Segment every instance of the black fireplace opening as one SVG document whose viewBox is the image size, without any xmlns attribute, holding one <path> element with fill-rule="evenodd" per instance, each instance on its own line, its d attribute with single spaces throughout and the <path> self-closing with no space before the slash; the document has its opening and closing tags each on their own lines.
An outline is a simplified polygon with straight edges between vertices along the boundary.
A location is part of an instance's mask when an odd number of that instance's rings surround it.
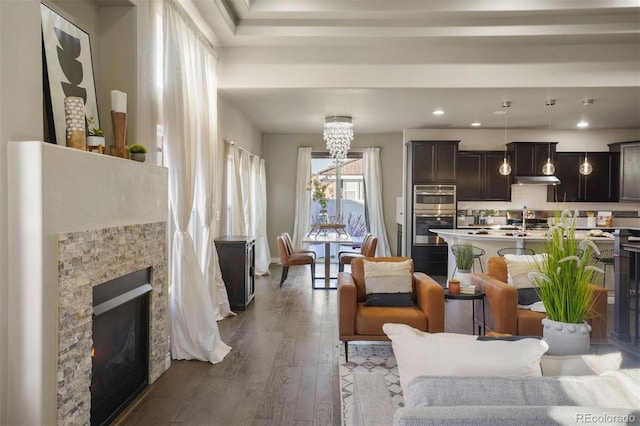
<svg viewBox="0 0 640 426">
<path fill-rule="evenodd" d="M 91 397 L 91 425 L 105 425 L 114 420 L 148 385 L 149 357 L 149 323 L 150 307 L 149 296 L 152 289 L 150 282 L 151 268 L 131 273 L 96 286 L 93 290 L 93 305 L 94 309 L 93 326 Z"/>
</svg>

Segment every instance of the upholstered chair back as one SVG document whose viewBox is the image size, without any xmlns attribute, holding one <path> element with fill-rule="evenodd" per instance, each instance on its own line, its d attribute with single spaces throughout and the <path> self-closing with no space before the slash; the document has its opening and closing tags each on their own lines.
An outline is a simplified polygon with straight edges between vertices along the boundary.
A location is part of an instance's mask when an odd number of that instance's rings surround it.
<svg viewBox="0 0 640 426">
<path fill-rule="evenodd" d="M 370 234 L 368 234 L 369 238 L 363 243 L 362 250 L 362 254 L 366 257 L 374 257 L 375 255 L 376 250 L 377 246 L 377 238 Z"/>
<path fill-rule="evenodd" d="M 506 261 L 504 257 L 490 257 L 487 261 L 487 275 L 491 276 L 491 277 L 503 282 L 508 282 L 508 274 Z"/>
<path fill-rule="evenodd" d="M 290 236 L 287 232 L 285 232 L 281 234 L 281 235 L 285 243 L 285 245 L 288 251 L 289 255 L 293 254 L 294 250 L 293 244 L 292 240 Z"/>
<path fill-rule="evenodd" d="M 287 265 L 289 263 L 289 259 L 290 253 L 287 247 L 285 239 L 283 236 L 277 236 L 277 242 L 279 251 L 280 259 L 280 260 L 283 265 Z"/>
<path fill-rule="evenodd" d="M 400 262 L 410 260 L 410 257 L 369 257 L 367 258 L 354 258 L 351 263 L 351 272 L 356 288 L 358 302 L 362 302 L 366 301 L 366 291 L 364 273 L 364 259 L 376 262 Z M 415 295 L 415 280 L 414 278 L 412 291 Z M 412 275 L 414 271 L 412 262 L 411 269 Z"/>
</svg>

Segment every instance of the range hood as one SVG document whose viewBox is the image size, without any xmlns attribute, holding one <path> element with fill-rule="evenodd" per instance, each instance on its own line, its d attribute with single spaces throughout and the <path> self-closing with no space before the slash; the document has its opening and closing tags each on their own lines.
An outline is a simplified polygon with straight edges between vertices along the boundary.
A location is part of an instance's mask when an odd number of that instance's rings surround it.
<svg viewBox="0 0 640 426">
<path fill-rule="evenodd" d="M 523 176 L 515 175 L 513 183 L 521 185 L 524 184 L 552 185 L 556 185 L 561 183 L 560 179 L 555 176 Z"/>
</svg>

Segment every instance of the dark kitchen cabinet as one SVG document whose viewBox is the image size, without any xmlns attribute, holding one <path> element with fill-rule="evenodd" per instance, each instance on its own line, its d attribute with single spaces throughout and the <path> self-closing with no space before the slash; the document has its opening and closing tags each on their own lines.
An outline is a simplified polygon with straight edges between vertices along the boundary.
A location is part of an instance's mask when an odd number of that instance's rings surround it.
<svg viewBox="0 0 640 426">
<path fill-rule="evenodd" d="M 636 202 L 640 201 L 640 141 L 619 143 L 620 153 L 620 192 L 619 201 L 628 202 Z"/>
<path fill-rule="evenodd" d="M 507 144 L 510 158 L 512 160 L 513 176 L 544 176 L 542 169 L 549 157 L 550 157 L 555 166 L 556 148 L 557 142 L 512 142 Z"/>
<path fill-rule="evenodd" d="M 614 202 L 618 200 L 619 188 L 618 178 L 619 174 L 619 154 L 614 152 L 595 152 L 586 154 L 593 168 L 592 174 L 584 176 L 579 173 L 579 167 L 584 161 L 585 153 L 579 152 L 559 152 L 556 156 L 556 176 L 560 179 L 561 183 L 555 186 L 549 186 L 547 190 L 547 201 L 552 202 Z"/>
<path fill-rule="evenodd" d="M 456 183 L 456 177 L 458 146 L 459 141 L 412 141 L 412 170 L 413 184 L 429 184 L 452 183 Z"/>
<path fill-rule="evenodd" d="M 448 246 L 445 242 L 439 245 L 413 245 L 411 254 L 414 264 L 414 270 L 417 272 L 422 272 L 431 276 L 447 276 L 448 272 Z"/>
<path fill-rule="evenodd" d="M 578 169 L 580 164 L 580 160 L 585 156 L 583 154 L 572 152 L 559 152 L 556 156 L 555 166 L 556 170 L 555 176 L 559 177 L 560 184 L 547 187 L 547 201 L 552 202 L 567 202 L 584 201 L 583 197 L 584 185 L 581 181 L 581 176 Z"/>
<path fill-rule="evenodd" d="M 457 199 L 460 201 L 510 201 L 511 197 L 511 190 L 509 176 L 501 176 L 498 170 L 504 158 L 504 152 L 500 151 L 460 151 L 458 154 L 458 165 L 456 185 L 457 185 Z"/>
<path fill-rule="evenodd" d="M 215 243 L 218 255 L 222 275 L 227 291 L 231 309 L 236 310 L 245 310 L 254 297 L 255 289 L 255 238 L 244 236 L 226 236 L 215 239 Z"/>
</svg>

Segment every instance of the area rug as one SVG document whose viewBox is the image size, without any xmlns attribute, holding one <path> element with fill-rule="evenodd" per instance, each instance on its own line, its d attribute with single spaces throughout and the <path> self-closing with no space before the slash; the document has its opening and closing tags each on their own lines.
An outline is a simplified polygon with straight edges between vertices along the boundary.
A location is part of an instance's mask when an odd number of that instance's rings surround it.
<svg viewBox="0 0 640 426">
<path fill-rule="evenodd" d="M 398 408 L 403 406 L 403 399 L 397 365 L 390 342 L 369 342 L 365 343 L 349 343 L 349 361 L 345 362 L 344 345 L 340 344 L 340 362 L 339 366 L 340 382 L 340 389 L 342 408 L 342 426 L 348 426 L 353 425 L 355 400 L 354 391 L 358 393 L 358 397 L 361 401 L 370 398 L 380 399 L 380 393 L 372 389 L 359 387 L 356 391 L 354 384 L 358 375 L 381 375 L 384 379 L 389 399 L 386 405 L 394 412 Z M 383 406 L 382 404 L 377 401 L 378 405 Z"/>
</svg>

